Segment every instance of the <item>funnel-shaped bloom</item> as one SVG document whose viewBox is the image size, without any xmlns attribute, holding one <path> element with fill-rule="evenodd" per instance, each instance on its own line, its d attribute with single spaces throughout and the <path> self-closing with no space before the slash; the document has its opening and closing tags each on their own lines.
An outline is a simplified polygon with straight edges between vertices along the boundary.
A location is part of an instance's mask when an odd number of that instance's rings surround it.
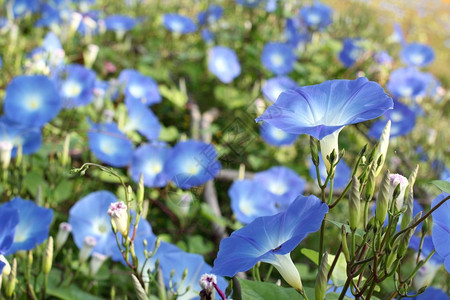
<svg viewBox="0 0 450 300">
<path fill-rule="evenodd" d="M 261 57 L 261 61 L 264 67 L 268 70 L 272 72 L 277 75 L 283 75 L 287 74 L 293 70 L 296 59 L 295 55 L 294 50 L 290 45 L 283 43 L 272 42 L 265 45 L 262 51 Z"/>
<path fill-rule="evenodd" d="M 62 102 L 54 84 L 46 76 L 38 75 L 28 76 L 24 75 L 15 77 L 9 84 L 6 89 L 6 94 L 4 102 L 4 112 L 9 119 L 15 122 L 36 127 L 41 126 L 50 121 L 58 114 L 62 106 Z"/>
<path fill-rule="evenodd" d="M 328 211 L 328 206 L 320 201 L 316 196 L 299 196 L 285 211 L 275 215 L 257 218 L 253 222 L 238 230 L 232 233 L 230 237 L 226 238 L 221 241 L 218 255 L 214 262 L 212 273 L 219 275 L 233 277 L 237 272 L 247 271 L 260 261 L 273 264 L 288 283 L 296 289 L 302 289 L 300 277 L 290 257 L 290 252 L 295 249 L 300 242 L 310 233 L 318 230 L 325 215 Z"/>
<path fill-rule="evenodd" d="M 406 98 L 419 96 L 420 95 L 424 95 L 430 83 L 430 78 L 425 74 L 412 67 L 406 68 L 400 68 L 392 72 L 388 81 L 387 86 L 388 91 L 396 98 L 406 97 Z"/>
<path fill-rule="evenodd" d="M 261 125 L 260 130 L 260 134 L 263 140 L 267 143 L 274 146 L 290 145 L 292 144 L 297 140 L 298 136 L 299 135 L 295 134 L 288 133 L 268 123 L 265 122 Z"/>
<path fill-rule="evenodd" d="M 148 106 L 140 101 L 136 101 L 128 99 L 125 101 L 128 112 L 128 122 L 125 126 L 124 131 L 126 132 L 136 130 L 150 141 L 158 139 L 160 133 L 161 127 L 158 119 Z"/>
<path fill-rule="evenodd" d="M 236 54 L 232 49 L 226 47 L 220 46 L 216 46 L 210 50 L 208 60 L 208 70 L 216 76 L 224 83 L 230 83 L 235 78 L 240 75 L 241 71 L 240 63 Z"/>
<path fill-rule="evenodd" d="M 307 86 L 283 92 L 275 103 L 268 108 L 256 121 L 264 121 L 289 133 L 298 134 L 308 134 L 321 140 L 322 157 L 325 157 L 331 153 L 333 149 L 338 153 L 338 134 L 344 126 L 357 123 L 376 118 L 393 107 L 393 101 L 384 91 L 380 85 L 363 77 L 355 80 L 330 80 L 317 85 Z M 324 159 L 325 165 L 329 162 Z"/>
<path fill-rule="evenodd" d="M 9 207 L 2 205 L 0 208 L 0 256 L 6 254 L 11 247 L 13 243 L 16 230 L 16 226 L 18 225 L 19 221 L 19 215 L 17 209 Z M 0 262 L 0 275 L 2 274 L 2 270 L 1 261 Z"/>
<path fill-rule="evenodd" d="M 150 105 L 161 102 L 162 99 L 158 89 L 158 85 L 151 77 L 142 75 L 142 74 L 135 70 L 129 69 L 124 69 L 120 74 L 118 79 L 120 83 L 124 85 L 124 93 L 127 100 L 131 100 L 140 101 L 145 104 Z"/>
<path fill-rule="evenodd" d="M 253 180 L 258 183 L 260 187 L 263 187 L 270 192 L 271 196 L 270 197 L 279 211 L 282 211 L 286 209 L 290 203 L 303 193 L 306 181 L 295 172 L 287 167 L 281 166 L 277 166 L 261 172 L 256 173 Z"/>
<path fill-rule="evenodd" d="M 13 244 L 6 254 L 12 254 L 20 250 L 30 250 L 42 243 L 49 237 L 49 228 L 53 218 L 53 211 L 44 207 L 40 207 L 32 201 L 17 197 L 2 205 L 5 209 L 13 209 L 17 210 L 19 216 L 19 220 L 14 237 L 14 242 Z"/>
<path fill-rule="evenodd" d="M 350 68 L 357 61 L 362 57 L 365 51 L 363 47 L 360 45 L 361 41 L 360 39 L 353 39 L 347 38 L 349 39 L 344 39 L 343 43 L 343 47 L 340 53 L 339 54 L 339 59 L 346 67 Z"/>
<path fill-rule="evenodd" d="M 278 76 L 280 77 L 275 77 L 267 80 L 262 87 L 262 92 L 265 98 L 271 102 L 274 103 L 278 98 L 281 93 L 289 89 L 294 89 L 299 87 L 297 83 L 290 78 L 286 76 Z"/>
<path fill-rule="evenodd" d="M 310 6 L 305 6 L 300 9 L 300 14 L 304 23 L 310 28 L 314 30 L 321 30 L 325 29 L 328 25 L 332 23 L 332 10 L 330 7 L 319 2 L 314 2 L 314 4 Z"/>
<path fill-rule="evenodd" d="M 89 146 L 91 150 L 99 160 L 112 166 L 117 167 L 122 167 L 128 165 L 132 157 L 133 145 L 126 135 L 120 131 L 115 123 L 111 122 L 110 123 L 102 124 L 91 123 L 91 128 L 88 133 L 89 142 Z"/>
<path fill-rule="evenodd" d="M 188 17 L 181 15 L 172 13 L 168 13 L 163 16 L 163 23 L 166 28 L 171 31 L 175 33 L 181 34 L 185 34 L 189 33 L 194 32 L 197 30 L 197 25 Z"/>
<path fill-rule="evenodd" d="M 384 115 L 383 119 L 374 122 L 368 133 L 368 135 L 376 139 L 379 139 L 388 120 L 391 120 L 391 124 L 390 137 L 394 137 L 398 136 L 405 135 L 412 131 L 415 125 L 416 119 L 416 113 L 407 106 L 398 101 L 394 101 L 394 109 L 387 111 Z"/>
<path fill-rule="evenodd" d="M 450 237 L 450 202 L 448 199 L 444 204 L 432 213 L 433 219 L 434 224 L 432 232 L 432 239 L 437 253 L 445 260 L 444 262 L 446 270 L 450 273 L 450 249 L 449 245 Z M 434 199 L 432 203 L 432 207 L 436 206 L 440 202 L 450 194 L 446 193 L 442 193 Z M 450 178 L 446 180 L 449 182 Z"/>
<path fill-rule="evenodd" d="M 231 200 L 231 208 L 238 221 L 244 224 L 248 224 L 258 217 L 264 216 L 268 216 L 276 214 L 277 210 L 275 206 L 275 202 L 270 200 L 271 194 L 266 189 L 261 188 L 262 184 L 249 180 L 240 180 L 232 182 L 233 183 L 228 191 L 228 194 Z"/>
<path fill-rule="evenodd" d="M 173 149 L 170 157 L 168 158 L 164 167 L 171 181 L 175 183 L 179 187 L 183 189 L 188 189 L 194 186 L 200 186 L 209 180 L 214 178 L 221 168 L 221 164 L 217 159 L 217 153 L 213 145 L 195 141 L 186 141 L 177 143 Z"/>
<path fill-rule="evenodd" d="M 412 43 L 403 47 L 403 48 L 400 54 L 402 61 L 411 66 L 424 67 L 432 63 L 435 57 L 434 52 L 432 48 L 426 45 L 418 43 Z"/>
<path fill-rule="evenodd" d="M 130 169 L 131 176 L 135 182 L 138 182 L 141 174 L 143 174 L 144 185 L 148 187 L 162 187 L 166 185 L 169 179 L 164 169 L 164 166 L 171 152 L 170 148 L 163 144 L 146 144 L 141 146 L 134 151 Z"/>
<path fill-rule="evenodd" d="M 22 147 L 22 154 L 32 154 L 38 150 L 41 146 L 42 139 L 41 134 L 40 128 L 33 127 L 20 124 L 9 121 L 6 117 L 0 117 L 0 142 L 6 142 L 10 143 L 13 147 L 11 153 L 11 157 L 15 157 L 17 154 L 18 147 Z"/>
<path fill-rule="evenodd" d="M 96 81 L 96 75 L 94 71 L 88 69 L 81 65 L 76 64 L 72 64 L 65 67 L 63 79 L 59 79 L 59 86 L 60 94 L 64 101 L 64 106 L 68 108 L 75 107 L 83 106 L 89 104 L 93 99 L 94 94 L 93 93 Z"/>
</svg>

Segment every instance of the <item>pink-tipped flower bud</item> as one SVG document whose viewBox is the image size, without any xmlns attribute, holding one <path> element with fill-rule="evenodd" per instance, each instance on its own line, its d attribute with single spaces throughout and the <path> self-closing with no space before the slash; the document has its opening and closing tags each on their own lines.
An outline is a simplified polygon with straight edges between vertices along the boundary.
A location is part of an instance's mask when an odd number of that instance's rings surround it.
<svg viewBox="0 0 450 300">
<path fill-rule="evenodd" d="M 55 244 L 57 251 L 65 244 L 69 235 L 72 230 L 72 226 L 69 223 L 63 222 L 61 223 L 60 223 L 58 232 L 56 237 Z"/>
<path fill-rule="evenodd" d="M 395 203 L 395 209 L 397 212 L 401 210 L 403 206 L 405 193 L 406 189 L 408 185 L 408 181 L 407 178 L 399 174 L 391 174 L 390 177 L 390 194 L 391 198 L 396 196 Z M 400 191 L 398 195 L 394 195 L 395 189 L 396 191 L 397 186 L 399 186 L 399 191 Z"/>
<path fill-rule="evenodd" d="M 199 283 L 203 290 L 204 290 L 211 293 L 212 292 L 213 292 L 215 288 L 214 285 L 215 283 L 217 286 L 217 277 L 213 274 L 208 274 L 206 273 L 202 275 L 199 281 Z"/>
<path fill-rule="evenodd" d="M 127 207 L 125 203 L 121 201 L 119 201 L 111 204 L 108 210 L 108 215 L 111 217 L 112 223 L 113 221 L 117 229 L 122 235 L 126 236 L 128 232 L 128 220 Z"/>
<path fill-rule="evenodd" d="M 82 249 L 80 251 L 79 255 L 79 259 L 80 263 L 82 263 L 86 261 L 89 257 L 93 249 L 96 245 L 97 244 L 97 240 L 94 237 L 90 236 L 86 236 L 84 240 Z"/>
<path fill-rule="evenodd" d="M 92 255 L 90 262 L 89 271 L 90 269 L 90 273 L 93 277 L 96 274 L 102 265 L 108 258 L 110 256 L 104 255 L 102 254 L 97 252 L 93 252 Z"/>
</svg>

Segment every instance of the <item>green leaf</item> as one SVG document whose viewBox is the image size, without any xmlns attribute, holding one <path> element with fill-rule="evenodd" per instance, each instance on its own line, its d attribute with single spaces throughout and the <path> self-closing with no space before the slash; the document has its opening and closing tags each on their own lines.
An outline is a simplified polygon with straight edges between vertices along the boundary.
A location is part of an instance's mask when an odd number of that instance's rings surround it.
<svg viewBox="0 0 450 300">
<path fill-rule="evenodd" d="M 39 172 L 34 170 L 26 174 L 24 178 L 24 185 L 30 194 L 34 197 L 36 197 L 36 196 L 39 186 L 41 187 L 42 195 L 44 198 L 47 193 L 48 188 L 48 184 L 45 180 L 43 174 Z"/>
<path fill-rule="evenodd" d="M 347 232 L 351 232 L 350 226 L 346 224 L 337 221 L 329 220 L 331 219 L 326 219 L 326 221 L 327 221 L 338 227 L 339 229 L 344 225 Z M 357 228 L 355 234 L 357 235 L 355 236 L 363 237 L 365 233 L 365 231 L 361 229 Z"/>
<path fill-rule="evenodd" d="M 181 91 L 175 88 L 170 88 L 164 85 L 159 85 L 159 90 L 162 96 L 166 98 L 171 102 L 180 108 L 184 108 L 188 100 L 188 98 L 186 94 L 185 94 Z"/>
<path fill-rule="evenodd" d="M 241 300 L 258 300 L 271 299 L 284 300 L 299 299 L 303 299 L 301 295 L 293 288 L 287 288 L 278 286 L 273 283 L 263 282 L 258 282 L 237 278 L 241 286 Z"/>
<path fill-rule="evenodd" d="M 450 193 L 450 182 L 448 182 L 444 180 L 433 180 L 429 182 L 438 188 L 442 191 L 446 193 Z"/>
<path fill-rule="evenodd" d="M 178 129 L 174 126 L 170 126 L 166 127 L 163 126 L 161 129 L 160 135 L 159 139 L 163 141 L 170 142 L 174 141 L 178 139 L 179 135 Z"/>
<path fill-rule="evenodd" d="M 54 191 L 54 195 L 53 202 L 51 202 L 56 204 L 65 200 L 69 198 L 72 194 L 73 183 L 67 180 L 61 180 L 63 181 L 59 182 Z"/>
<path fill-rule="evenodd" d="M 85 292 L 76 286 L 74 285 L 69 286 L 71 287 L 48 287 L 47 292 L 47 294 L 58 298 L 58 299 L 67 300 L 77 300 L 81 299 L 86 300 L 101 300 L 102 298 L 89 294 Z"/>
<path fill-rule="evenodd" d="M 346 268 L 347 264 L 345 260 L 345 258 L 341 252 L 335 267 L 331 278 L 335 286 L 342 286 L 344 285 L 347 278 L 346 273 Z M 311 249 L 303 248 L 302 247 L 301 252 L 301 253 L 307 257 L 309 259 L 315 264 L 317 265 L 319 255 L 317 251 Z M 335 258 L 335 255 L 329 254 L 328 255 L 328 268 L 330 268 L 332 263 Z"/>
</svg>

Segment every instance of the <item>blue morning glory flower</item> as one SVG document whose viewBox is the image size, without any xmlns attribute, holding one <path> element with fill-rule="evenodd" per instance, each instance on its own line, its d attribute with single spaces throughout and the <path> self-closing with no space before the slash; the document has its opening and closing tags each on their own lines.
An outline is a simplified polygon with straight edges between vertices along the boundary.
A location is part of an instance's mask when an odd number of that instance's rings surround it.
<svg viewBox="0 0 450 300">
<path fill-rule="evenodd" d="M 264 122 L 261 126 L 259 131 L 262 138 L 265 142 L 271 145 L 276 146 L 290 145 L 292 144 L 297 140 L 298 136 L 299 135 L 295 134 L 288 133 L 274 126 L 269 124 L 269 123 Z"/>
<path fill-rule="evenodd" d="M 361 41 L 360 39 L 352 39 L 348 38 L 343 40 L 343 47 L 340 53 L 339 54 L 339 59 L 345 66 L 349 68 L 354 65 L 354 63 L 360 59 L 363 55 L 365 51 L 363 47 L 360 45 Z"/>
<path fill-rule="evenodd" d="M 157 83 L 151 77 L 143 75 L 137 71 L 132 69 L 124 69 L 120 74 L 118 80 L 120 83 L 124 85 L 124 92 L 126 99 L 140 101 L 146 105 L 150 105 L 161 102 L 162 98 L 159 92 Z"/>
<path fill-rule="evenodd" d="M 179 187 L 183 189 L 188 189 L 194 186 L 199 186 L 214 178 L 221 169 L 221 165 L 217 158 L 217 153 L 213 145 L 191 140 L 177 143 L 174 148 L 164 167 L 171 181 L 175 183 Z"/>
<path fill-rule="evenodd" d="M 141 174 L 143 173 L 144 185 L 148 187 L 162 187 L 166 185 L 169 179 L 163 167 L 170 156 L 171 150 L 165 144 L 159 143 L 157 144 L 146 144 L 141 146 L 134 151 L 130 169 L 131 176 L 135 182 L 138 182 Z"/>
<path fill-rule="evenodd" d="M 4 111 L 9 120 L 19 123 L 37 127 L 41 126 L 50 121 L 58 114 L 62 106 L 62 102 L 54 84 L 46 76 L 38 75 L 28 76 L 24 75 L 15 77 L 9 84 L 6 89 L 6 94 L 4 102 Z"/>
<path fill-rule="evenodd" d="M 385 65 L 389 65 L 393 63 L 394 61 L 394 59 L 389 55 L 387 51 L 380 51 L 374 55 L 375 60 L 378 64 Z"/>
<path fill-rule="evenodd" d="M 14 16 L 14 18 L 22 17 L 26 15 L 28 13 L 34 13 L 38 11 L 40 5 L 40 1 L 32 0 L 14 0 L 12 5 L 12 9 Z"/>
<path fill-rule="evenodd" d="M 332 10 L 330 7 L 319 2 L 315 2 L 309 6 L 305 6 L 301 8 L 300 13 L 302 19 L 308 27 L 314 30 L 318 30 L 320 31 L 324 29 L 332 23 Z"/>
<path fill-rule="evenodd" d="M 302 290 L 302 285 L 300 277 L 297 270 L 290 257 L 290 252 L 295 249 L 300 242 L 310 233 L 318 230 L 326 213 L 328 212 L 328 206 L 320 201 L 316 196 L 299 196 L 284 212 L 271 216 L 260 217 L 256 219 L 251 223 L 238 230 L 233 232 L 231 236 L 222 240 L 219 247 L 219 252 L 214 262 L 212 273 L 219 275 L 231 277 L 237 273 L 247 271 L 260 261 L 273 264 L 288 283 L 298 290 Z"/>
<path fill-rule="evenodd" d="M 163 16 L 163 23 L 166 28 L 171 31 L 175 33 L 182 34 L 186 34 L 194 32 L 197 30 L 197 25 L 188 17 L 181 15 L 172 13 L 168 13 Z"/>
<path fill-rule="evenodd" d="M 6 255 L 13 244 L 17 225 L 19 224 L 19 214 L 16 208 L 9 207 L 1 204 L 0 209 L 0 256 Z M 2 270 L 1 259 L 0 262 L 0 274 L 2 274 Z"/>
<path fill-rule="evenodd" d="M 400 68 L 392 72 L 388 81 L 387 86 L 388 91 L 392 94 L 393 97 L 400 98 L 404 97 L 407 98 L 412 98 L 426 93 L 426 90 L 430 82 L 428 77 L 423 73 L 412 67 L 407 68 Z"/>
<path fill-rule="evenodd" d="M 373 123 L 368 133 L 368 135 L 376 139 L 380 138 L 383 130 L 388 121 L 391 120 L 391 126 L 390 137 L 393 137 L 405 135 L 412 131 L 415 126 L 416 117 L 416 113 L 407 106 L 398 101 L 394 101 L 394 106 L 393 110 L 390 110 L 385 113 L 381 120 L 378 120 Z"/>
<path fill-rule="evenodd" d="M 296 18 L 286 18 L 286 24 L 285 33 L 286 39 L 289 44 L 295 48 L 297 48 L 300 44 L 305 43 L 309 41 L 311 36 L 310 33 L 308 33 L 307 29 L 302 26 Z"/>
<path fill-rule="evenodd" d="M 446 269 L 450 274 L 450 249 L 449 245 L 450 237 L 450 201 L 446 201 L 444 204 L 432 213 L 433 220 L 432 239 L 437 253 L 445 260 L 444 263 Z M 442 193 L 434 199 L 432 203 L 432 207 L 436 206 L 436 205 L 450 194 Z M 450 178 L 446 180 L 450 183 Z"/>
<path fill-rule="evenodd" d="M 40 13 L 40 17 L 35 23 L 35 27 L 48 27 L 59 26 L 63 22 L 63 18 L 71 13 L 68 6 L 66 5 L 62 5 L 58 7 L 54 7 L 54 6 L 47 3 L 44 3 L 41 9 Z"/>
<path fill-rule="evenodd" d="M 3 209 L 14 209 L 18 211 L 19 220 L 14 237 L 14 241 L 11 247 L 6 253 L 7 255 L 12 254 L 20 250 L 30 250 L 43 243 L 49 237 L 49 228 L 53 218 L 53 210 L 39 206 L 30 200 L 25 200 L 19 197 L 16 197 L 2 205 Z"/>
<path fill-rule="evenodd" d="M 132 99 L 127 99 L 125 100 L 128 113 L 128 121 L 124 129 L 125 132 L 136 130 L 145 137 L 149 140 L 154 140 L 158 139 L 160 132 L 161 126 L 158 119 L 152 111 L 145 104 L 140 101 L 136 101 Z"/>
<path fill-rule="evenodd" d="M 89 194 L 76 202 L 69 211 L 69 223 L 72 227 L 72 234 L 75 243 L 79 249 L 83 248 L 84 239 L 89 236 L 94 238 L 96 241 L 96 245 L 92 251 L 109 256 L 113 255 L 114 249 L 117 248 L 115 237 L 111 227 L 111 217 L 107 214 L 110 204 L 118 201 L 115 195 L 108 191 L 97 191 Z"/>
<path fill-rule="evenodd" d="M 213 42 L 215 37 L 215 34 L 210 31 L 209 29 L 205 28 L 203 28 L 201 32 L 202 39 L 207 43 Z"/>
<path fill-rule="evenodd" d="M 9 121 L 6 117 L 0 117 L 0 142 L 5 143 L 10 143 L 13 148 L 11 152 L 11 157 L 15 157 L 17 154 L 18 147 L 22 147 L 22 153 L 26 155 L 32 154 L 39 150 L 41 146 L 42 140 L 41 132 L 40 128 L 27 126 Z"/>
<path fill-rule="evenodd" d="M 350 180 L 351 179 L 352 171 L 342 158 L 336 167 L 335 171 L 335 175 L 333 185 L 334 188 L 337 189 L 345 188 Z M 322 184 L 324 183 L 327 177 L 327 170 L 326 166 L 323 161 L 323 156 L 319 155 L 319 171 L 321 179 Z M 317 182 L 317 174 L 315 165 L 311 162 L 309 168 L 309 173 L 312 178 Z"/>
<path fill-rule="evenodd" d="M 254 177 L 254 181 L 258 183 L 260 187 L 263 187 L 270 192 L 271 196 L 270 199 L 273 199 L 278 210 L 279 211 L 285 210 L 291 202 L 295 200 L 300 195 L 303 193 L 306 181 L 295 172 L 287 167 L 281 166 L 273 167 L 265 171 L 255 173 Z"/>
<path fill-rule="evenodd" d="M 269 12 L 274 12 L 277 8 L 277 4 L 278 0 L 267 0 L 266 3 L 266 11 Z"/>
<path fill-rule="evenodd" d="M 137 20 L 131 17 L 122 15 L 111 15 L 104 19 L 105 25 L 107 30 L 119 32 L 125 32 L 130 30 L 137 24 Z"/>
<path fill-rule="evenodd" d="M 293 80 L 287 76 L 279 76 L 267 80 L 263 85 L 262 88 L 262 92 L 265 98 L 271 102 L 274 103 L 277 99 L 281 93 L 289 89 L 294 89 L 299 87 L 297 83 Z"/>
<path fill-rule="evenodd" d="M 100 12 L 98 11 L 90 11 L 85 13 L 81 13 L 82 17 L 78 27 L 77 30 L 78 33 L 83 36 L 92 36 L 98 34 L 99 30 L 99 18 Z"/>
<path fill-rule="evenodd" d="M 261 184 L 251 180 L 238 180 L 233 182 L 233 183 L 228 191 L 228 194 L 231 200 L 231 208 L 238 221 L 244 224 L 247 224 L 253 221 L 256 217 L 275 215 L 277 212 L 274 201 L 271 201 L 271 193 L 265 189 L 261 188 Z"/>
<path fill-rule="evenodd" d="M 222 17 L 223 13 L 223 8 L 219 5 L 218 5 L 213 4 L 208 6 L 208 7 L 205 11 L 201 11 L 197 16 L 199 24 L 202 25 L 207 24 L 211 24 L 215 23 Z"/>
<path fill-rule="evenodd" d="M 259 5 L 262 0 L 236 0 L 236 3 L 243 6 L 251 7 L 255 7 Z"/>
<path fill-rule="evenodd" d="M 88 69 L 81 65 L 75 64 L 65 66 L 62 77 L 58 81 L 59 88 L 60 94 L 64 102 L 64 106 L 67 108 L 77 107 L 86 105 L 93 101 L 94 96 L 93 93 L 96 81 L 96 75 L 94 71 Z"/>
<path fill-rule="evenodd" d="M 217 46 L 210 49 L 208 59 L 208 68 L 211 73 L 218 77 L 218 79 L 224 83 L 229 83 L 235 79 L 236 77 L 240 75 L 241 71 L 240 63 L 236 54 L 232 49 L 222 46 Z"/>
<path fill-rule="evenodd" d="M 293 70 L 296 57 L 293 49 L 290 45 L 283 43 L 274 42 L 270 42 L 265 45 L 262 51 L 261 57 L 261 61 L 264 67 L 268 70 L 272 72 L 277 75 L 283 75 L 287 74 Z"/>
<path fill-rule="evenodd" d="M 338 154 L 338 136 L 340 131 L 344 126 L 357 123 L 376 118 L 393 107 L 393 100 L 387 95 L 379 84 L 362 77 L 355 80 L 329 80 L 317 85 L 307 86 L 283 92 L 275 103 L 269 107 L 256 121 L 264 121 L 289 133 L 296 134 L 308 134 L 320 140 L 323 158 L 327 156 L 334 150 Z M 329 169 L 328 159 L 325 163 Z"/>
<path fill-rule="evenodd" d="M 438 288 L 434 287 L 431 286 L 426 289 L 425 292 L 413 298 L 409 298 L 412 300 L 430 300 L 434 299 L 439 300 L 450 300 L 450 298 L 446 293 L 446 292 Z"/>
<path fill-rule="evenodd" d="M 90 149 L 99 160 L 114 167 L 123 167 L 129 164 L 131 160 L 133 152 L 133 144 L 124 133 L 121 132 L 116 124 L 112 122 L 103 124 L 98 124 L 90 122 L 91 124 L 91 128 L 88 132 L 89 144 Z"/>
<path fill-rule="evenodd" d="M 435 57 L 433 49 L 429 46 L 423 44 L 417 43 L 412 43 L 404 46 L 400 54 L 402 61 L 411 66 L 421 67 L 425 67 L 432 63 Z"/>
</svg>

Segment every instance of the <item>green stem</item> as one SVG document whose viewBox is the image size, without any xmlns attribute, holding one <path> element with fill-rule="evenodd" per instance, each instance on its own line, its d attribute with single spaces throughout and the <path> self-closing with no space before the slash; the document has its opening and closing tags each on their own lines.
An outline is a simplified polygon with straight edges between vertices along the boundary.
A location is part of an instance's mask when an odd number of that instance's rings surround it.
<svg viewBox="0 0 450 300">
<path fill-rule="evenodd" d="M 322 222 L 320 230 L 320 236 L 319 247 L 319 251 L 318 266 L 320 266 L 323 254 L 324 246 L 324 233 L 326 218 L 327 215 L 326 214 Z"/>
</svg>

